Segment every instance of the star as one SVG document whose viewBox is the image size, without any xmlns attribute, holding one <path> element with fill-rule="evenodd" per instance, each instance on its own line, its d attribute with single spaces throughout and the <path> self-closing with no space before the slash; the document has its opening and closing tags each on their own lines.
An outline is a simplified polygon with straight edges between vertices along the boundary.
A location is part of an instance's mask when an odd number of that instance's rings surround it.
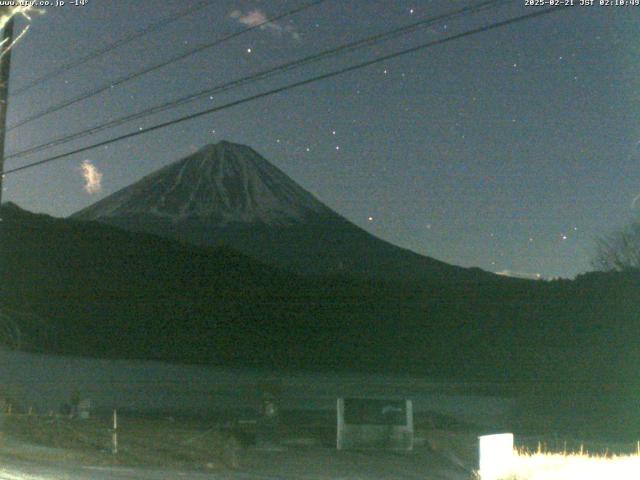
<svg viewBox="0 0 640 480">
<path fill-rule="evenodd" d="M 409 11 L 410 15 L 413 15 L 414 14 L 414 10 L 412 7 Z"/>
<path fill-rule="evenodd" d="M 338 151 L 340 150 L 340 146 L 338 145 L 334 148 Z"/>
<path fill-rule="evenodd" d="M 373 217 L 371 216 L 369 216 L 368 219 L 369 222 L 372 222 L 373 221 Z"/>
<path fill-rule="evenodd" d="M 247 53 L 250 53 L 248 54 L 252 53 L 252 48 L 247 48 Z"/>
</svg>

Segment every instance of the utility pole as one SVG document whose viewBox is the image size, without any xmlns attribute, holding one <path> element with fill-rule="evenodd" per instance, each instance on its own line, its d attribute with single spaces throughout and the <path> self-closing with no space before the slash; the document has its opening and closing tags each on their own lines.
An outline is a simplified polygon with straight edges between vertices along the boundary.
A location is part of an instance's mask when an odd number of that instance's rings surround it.
<svg viewBox="0 0 640 480">
<path fill-rule="evenodd" d="M 0 58 L 0 172 L 4 172 L 5 149 L 6 127 L 6 123 L 8 104 L 9 81 L 11 58 L 11 48 L 13 40 L 14 24 L 14 19 L 12 16 L 5 25 L 2 31 L 2 45 L 4 49 Z M 0 206 L 2 203 L 4 176 L 0 174 Z"/>
</svg>

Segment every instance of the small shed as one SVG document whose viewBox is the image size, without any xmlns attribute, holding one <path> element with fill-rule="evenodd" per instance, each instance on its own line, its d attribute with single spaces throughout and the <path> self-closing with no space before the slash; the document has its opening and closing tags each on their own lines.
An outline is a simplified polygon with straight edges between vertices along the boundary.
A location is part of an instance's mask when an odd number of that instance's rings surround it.
<svg viewBox="0 0 640 480">
<path fill-rule="evenodd" d="M 411 451 L 413 447 L 414 433 L 412 400 L 403 399 L 377 399 L 355 398 L 338 398 L 337 403 L 337 449 L 382 449 L 400 451 Z"/>
</svg>

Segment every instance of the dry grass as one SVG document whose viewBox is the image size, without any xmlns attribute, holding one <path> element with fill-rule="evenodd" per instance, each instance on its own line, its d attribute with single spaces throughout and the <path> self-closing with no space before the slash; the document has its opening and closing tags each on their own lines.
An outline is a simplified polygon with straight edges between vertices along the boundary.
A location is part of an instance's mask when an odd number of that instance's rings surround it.
<svg viewBox="0 0 640 480">
<path fill-rule="evenodd" d="M 640 444 L 606 444 L 594 442 L 588 443 L 588 449 L 582 445 L 582 442 L 539 437 L 531 446 L 532 450 L 525 448 L 517 448 L 507 474 L 502 476 L 499 480 L 640 480 Z M 455 465 L 472 470 L 476 470 L 478 463 L 478 444 L 477 435 L 467 432 L 453 432 L 445 430 L 430 429 L 421 431 L 420 435 L 424 437 L 429 448 Z M 560 450 L 566 451 L 546 451 L 546 440 Z"/>
<path fill-rule="evenodd" d="M 517 452 L 514 458 L 510 473 L 504 476 L 502 480 L 640 480 L 640 455 L 603 456 L 591 455 L 587 453 L 541 453 Z"/>
</svg>

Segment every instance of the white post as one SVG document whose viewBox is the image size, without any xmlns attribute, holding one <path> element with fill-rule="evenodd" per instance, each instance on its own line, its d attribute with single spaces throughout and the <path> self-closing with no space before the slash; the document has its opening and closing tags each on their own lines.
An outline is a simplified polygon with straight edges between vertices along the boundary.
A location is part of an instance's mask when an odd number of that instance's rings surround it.
<svg viewBox="0 0 640 480">
<path fill-rule="evenodd" d="M 511 470 L 513 463 L 513 453 L 514 436 L 510 433 L 502 434 L 488 435 L 479 437 L 479 472 L 481 480 L 498 480 L 504 477 Z"/>
<path fill-rule="evenodd" d="M 337 403 L 337 450 L 342 450 L 343 446 L 344 430 L 345 425 L 344 418 L 344 398 L 338 398 Z"/>
<path fill-rule="evenodd" d="M 406 400 L 406 411 L 407 429 L 410 436 L 410 445 L 408 446 L 408 450 L 413 450 L 414 446 L 414 429 L 413 408 L 413 404 L 412 400 Z"/>
<path fill-rule="evenodd" d="M 113 409 L 113 420 L 112 441 L 112 453 L 117 455 L 118 451 L 117 427 L 117 410 Z"/>
</svg>

